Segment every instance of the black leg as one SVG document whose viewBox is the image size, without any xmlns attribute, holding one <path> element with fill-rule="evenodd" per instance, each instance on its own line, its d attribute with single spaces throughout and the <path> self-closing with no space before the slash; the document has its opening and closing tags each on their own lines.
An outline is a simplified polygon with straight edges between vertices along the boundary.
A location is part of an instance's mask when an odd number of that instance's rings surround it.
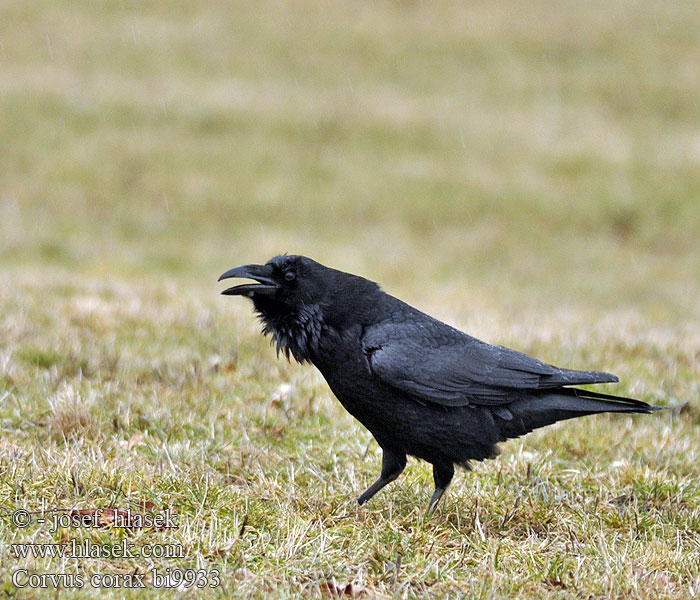
<svg viewBox="0 0 700 600">
<path fill-rule="evenodd" d="M 435 490 L 429 502 L 429 506 L 426 515 L 427 518 L 432 514 L 435 508 L 451 481 L 454 475 L 454 468 L 453 463 L 449 462 L 443 463 L 433 463 L 433 474 L 435 485 Z"/>
<path fill-rule="evenodd" d="M 382 468 L 380 477 L 363 493 L 357 498 L 358 504 L 363 505 L 385 486 L 397 478 L 401 474 L 405 467 L 407 458 L 405 453 L 398 452 L 384 448 L 383 451 Z"/>
</svg>

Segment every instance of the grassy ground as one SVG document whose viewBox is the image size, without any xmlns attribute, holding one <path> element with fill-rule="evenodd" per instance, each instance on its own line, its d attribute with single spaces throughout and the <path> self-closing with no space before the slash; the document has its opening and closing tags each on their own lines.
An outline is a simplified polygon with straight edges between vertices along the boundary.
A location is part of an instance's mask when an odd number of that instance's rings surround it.
<svg viewBox="0 0 700 600">
<path fill-rule="evenodd" d="M 339 592 L 360 597 L 684 598 L 700 595 L 700 245 L 699 13 L 694 2 L 469 2 L 342 2 L 38 1 L 0 4 L 0 573 L 5 598 L 56 597 L 56 590 L 13 587 L 11 573 L 146 573 L 186 567 L 219 571 L 217 589 L 180 591 L 184 597 L 320 597 Z M 560 424 L 504 444 L 502 457 L 458 475 L 433 519 L 421 520 L 433 484 L 428 467 L 412 460 L 404 476 L 360 510 L 353 500 L 377 475 L 381 454 L 369 434 L 344 412 L 315 371 L 276 360 L 244 300 L 218 297 L 217 275 L 234 264 L 264 260 L 281 251 L 298 252 L 378 280 L 386 290 L 484 339 L 516 347 L 563 366 L 612 370 L 623 380 L 609 390 L 674 407 L 665 413 L 631 418 L 604 416 Z M 185 558 L 21 559 L 11 554 L 12 542 L 61 543 L 73 538 L 116 544 L 127 534 L 118 529 L 58 529 L 34 522 L 24 529 L 12 524 L 11 512 L 97 507 L 178 511 L 178 529 L 133 531 L 126 538 L 137 546 L 171 543 Z M 150 586 L 146 591 L 101 590 L 104 597 L 167 597 L 170 593 Z M 60 590 L 59 597 L 93 597 L 88 585 L 81 591 Z"/>
</svg>

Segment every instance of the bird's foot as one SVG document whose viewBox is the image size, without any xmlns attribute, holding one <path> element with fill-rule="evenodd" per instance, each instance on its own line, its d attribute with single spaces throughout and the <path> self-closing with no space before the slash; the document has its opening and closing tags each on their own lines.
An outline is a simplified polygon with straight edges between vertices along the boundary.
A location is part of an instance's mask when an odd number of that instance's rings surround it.
<svg viewBox="0 0 700 600">
<path fill-rule="evenodd" d="M 428 519 L 433 513 L 439 501 L 444 493 L 446 488 L 437 488 L 434 492 L 430 499 L 428 508 L 424 516 L 425 519 Z"/>
</svg>

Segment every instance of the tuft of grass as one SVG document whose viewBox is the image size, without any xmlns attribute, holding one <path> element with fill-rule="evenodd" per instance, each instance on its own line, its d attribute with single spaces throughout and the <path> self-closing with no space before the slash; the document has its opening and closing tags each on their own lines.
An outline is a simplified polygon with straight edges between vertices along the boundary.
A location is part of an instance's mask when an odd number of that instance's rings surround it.
<svg viewBox="0 0 700 600">
<path fill-rule="evenodd" d="M 92 413 L 94 401 L 94 394 L 87 396 L 67 384 L 62 386 L 54 395 L 48 398 L 49 412 L 46 422 L 46 426 L 53 437 L 59 440 L 78 439 L 89 439 L 94 438 L 98 431 L 99 423 Z"/>
<path fill-rule="evenodd" d="M 58 364 L 63 362 L 63 357 L 58 353 L 52 350 L 43 349 L 35 347 L 22 347 L 17 353 L 17 358 L 24 361 L 30 365 L 38 367 L 42 369 L 48 369 Z"/>
</svg>

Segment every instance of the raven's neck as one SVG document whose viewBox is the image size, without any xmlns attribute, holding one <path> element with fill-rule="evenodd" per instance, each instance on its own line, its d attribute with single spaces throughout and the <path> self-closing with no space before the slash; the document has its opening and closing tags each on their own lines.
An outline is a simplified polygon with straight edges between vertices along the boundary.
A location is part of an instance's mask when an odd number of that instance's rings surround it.
<svg viewBox="0 0 700 600">
<path fill-rule="evenodd" d="M 288 358 L 292 357 L 299 363 L 312 362 L 319 352 L 322 337 L 330 331 L 342 332 L 357 325 L 367 325 L 383 314 L 387 305 L 396 300 L 382 291 L 377 284 L 366 279 L 341 273 L 343 277 L 329 284 L 328 293 L 317 303 L 302 304 L 294 309 L 260 298 L 253 298 L 254 307 L 263 324 L 263 335 L 271 335 L 278 353 L 282 352 Z"/>
<path fill-rule="evenodd" d="M 271 335 L 278 354 L 282 352 L 288 360 L 292 357 L 299 363 L 310 362 L 314 354 L 318 351 L 323 325 L 321 310 L 317 304 L 303 307 L 296 312 L 275 316 L 259 311 L 259 316 L 263 324 L 262 335 Z"/>
</svg>

